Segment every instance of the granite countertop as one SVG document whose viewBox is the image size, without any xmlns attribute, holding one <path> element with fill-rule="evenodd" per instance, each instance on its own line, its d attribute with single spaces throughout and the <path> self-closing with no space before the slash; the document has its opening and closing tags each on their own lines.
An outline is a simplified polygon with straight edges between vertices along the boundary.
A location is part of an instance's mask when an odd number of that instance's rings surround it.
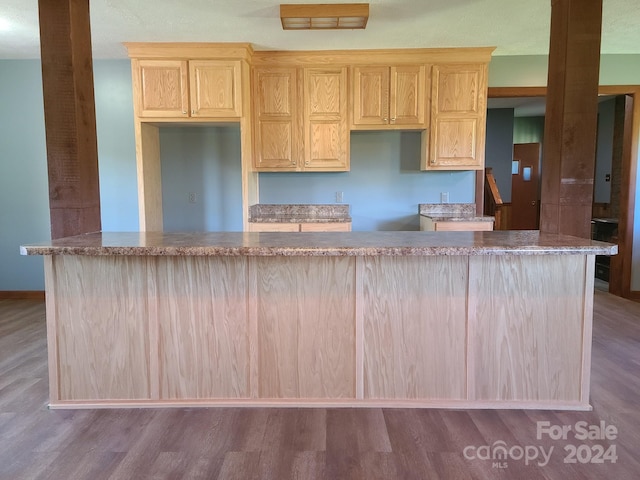
<svg viewBox="0 0 640 480">
<path fill-rule="evenodd" d="M 254 223 L 329 223 L 352 222 L 349 212 L 349 205 L 343 204 L 256 204 L 249 207 L 249 222 Z"/>
<path fill-rule="evenodd" d="M 576 237 L 551 234 L 542 234 L 537 231 L 433 232 L 406 231 L 402 232 L 258 233 L 253 232 L 209 233 L 115 232 L 93 233 L 59 239 L 20 247 L 21 255 L 140 255 L 235 256 L 404 256 L 461 255 L 563 255 L 568 254 L 609 255 L 617 253 L 617 245 Z"/>
<path fill-rule="evenodd" d="M 419 204 L 419 214 L 430 218 L 436 221 L 463 221 L 467 222 L 474 221 L 481 221 L 492 222 L 496 219 L 492 216 L 480 216 L 476 214 L 476 207 L 475 203 L 455 203 L 451 204 Z"/>
</svg>

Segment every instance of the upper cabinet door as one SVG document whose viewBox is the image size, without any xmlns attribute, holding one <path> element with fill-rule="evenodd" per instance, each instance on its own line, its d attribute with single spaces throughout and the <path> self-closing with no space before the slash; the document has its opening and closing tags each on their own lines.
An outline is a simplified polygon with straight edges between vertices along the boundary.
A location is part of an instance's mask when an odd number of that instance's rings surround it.
<svg viewBox="0 0 640 480">
<path fill-rule="evenodd" d="M 353 67 L 353 109 L 352 128 L 357 129 L 407 129 L 411 128 L 425 129 L 426 92 L 426 84 L 425 65 L 408 65 L 406 66 Z"/>
<path fill-rule="evenodd" d="M 390 68 L 390 102 L 389 121 L 391 125 L 413 126 L 422 126 L 424 129 L 425 118 L 426 74 L 425 76 L 425 66 L 399 66 Z"/>
<path fill-rule="evenodd" d="M 484 159 L 487 85 L 487 68 L 485 64 L 461 64 L 459 65 L 437 65 L 433 67 L 431 110 L 431 128 L 427 158 L 423 158 L 422 169 L 484 169 Z"/>
<path fill-rule="evenodd" d="M 252 91 L 254 102 L 254 167 L 260 171 L 279 170 L 296 170 L 300 159 L 303 155 L 301 141 L 302 120 L 299 114 L 297 80 L 297 73 L 296 68 L 254 68 L 253 73 L 253 86 Z"/>
<path fill-rule="evenodd" d="M 353 67 L 353 125 L 387 125 L 389 121 L 389 67 Z"/>
<path fill-rule="evenodd" d="M 304 68 L 304 126 L 305 130 L 304 143 L 305 153 L 304 170 L 331 171 L 345 171 L 349 169 L 349 141 L 347 83 L 347 67 L 327 68 Z"/>
<path fill-rule="evenodd" d="M 135 108 L 138 117 L 189 117 L 188 75 L 187 60 L 132 60 L 133 76 L 133 90 L 136 97 Z"/>
<path fill-rule="evenodd" d="M 189 64 L 191 111 L 191 117 L 205 117 L 214 118 L 219 117 L 238 118 L 242 116 L 241 97 L 241 61 L 211 60 L 191 60 Z"/>
</svg>

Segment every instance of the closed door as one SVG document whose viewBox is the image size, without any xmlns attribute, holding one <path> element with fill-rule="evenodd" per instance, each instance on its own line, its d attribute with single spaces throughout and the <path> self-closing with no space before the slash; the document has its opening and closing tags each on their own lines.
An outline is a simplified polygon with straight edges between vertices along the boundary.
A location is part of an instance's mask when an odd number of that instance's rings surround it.
<svg viewBox="0 0 640 480">
<path fill-rule="evenodd" d="M 539 228 L 539 175 L 540 143 L 530 143 L 526 144 L 514 144 L 512 171 L 512 197 L 511 230 L 535 230 Z"/>
</svg>

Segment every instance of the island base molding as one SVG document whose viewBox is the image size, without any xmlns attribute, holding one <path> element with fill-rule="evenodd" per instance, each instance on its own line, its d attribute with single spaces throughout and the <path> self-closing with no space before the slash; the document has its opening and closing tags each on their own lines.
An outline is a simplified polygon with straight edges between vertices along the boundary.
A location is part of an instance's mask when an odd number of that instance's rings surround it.
<svg viewBox="0 0 640 480">
<path fill-rule="evenodd" d="M 176 407 L 209 406 L 467 408 L 519 408 L 589 410 L 594 255 L 515 255 L 363 256 L 221 256 L 45 255 L 45 271 L 51 408 Z"/>
</svg>

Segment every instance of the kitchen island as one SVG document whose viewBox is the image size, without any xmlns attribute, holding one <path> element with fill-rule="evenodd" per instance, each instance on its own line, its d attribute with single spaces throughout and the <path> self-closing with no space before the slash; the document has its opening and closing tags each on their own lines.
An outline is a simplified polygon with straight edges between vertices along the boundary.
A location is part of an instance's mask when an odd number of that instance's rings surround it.
<svg viewBox="0 0 640 480">
<path fill-rule="evenodd" d="M 589 409 L 594 256 L 616 254 L 616 245 L 572 237 L 526 232 L 489 232 L 214 233 L 94 233 L 21 247 L 22 254 L 45 255 L 45 271 L 51 408 L 159 406 L 375 406 L 404 407 Z"/>
</svg>

